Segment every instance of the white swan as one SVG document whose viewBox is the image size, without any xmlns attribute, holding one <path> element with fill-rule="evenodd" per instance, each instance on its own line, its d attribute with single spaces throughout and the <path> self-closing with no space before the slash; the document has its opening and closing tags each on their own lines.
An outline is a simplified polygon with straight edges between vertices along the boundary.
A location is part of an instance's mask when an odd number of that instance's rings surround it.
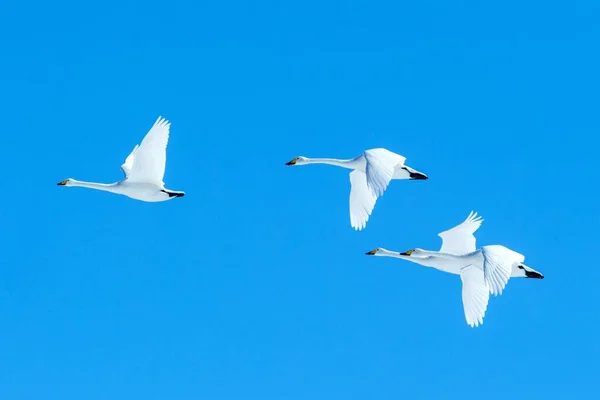
<svg viewBox="0 0 600 400">
<path fill-rule="evenodd" d="M 350 174 L 351 189 L 350 196 L 350 218 L 351 226 L 357 230 L 364 229 L 374 207 L 378 197 L 382 196 L 391 180 L 396 179 L 425 180 L 429 177 L 405 165 L 405 157 L 383 148 L 377 148 L 364 151 L 361 155 L 354 158 L 345 160 L 326 158 L 316 158 L 296 157 L 285 164 L 289 166 L 295 166 L 311 164 L 329 164 L 353 170 Z"/>
<path fill-rule="evenodd" d="M 472 327 L 481 325 L 488 305 L 489 293 L 496 295 L 501 294 L 510 277 L 544 278 L 541 273 L 523 264 L 524 256 L 500 245 L 483 246 L 480 250 L 476 250 L 476 240 L 473 234 L 480 226 L 484 220 L 475 213 L 471 212 L 465 221 L 453 228 L 439 234 L 443 242 L 440 251 L 429 251 L 417 248 L 402 253 L 394 252 L 381 248 L 376 249 L 366 253 L 368 255 L 385 256 L 399 258 L 450 273 L 460 275 L 462 282 L 462 298 L 466 323 Z"/>
<path fill-rule="evenodd" d="M 184 196 L 185 192 L 165 189 L 163 179 L 166 163 L 166 149 L 169 137 L 170 122 L 161 117 L 159 117 L 144 138 L 140 145 L 136 145 L 125 161 L 121 168 L 125 176 L 123 180 L 109 184 L 78 181 L 71 178 L 61 181 L 56 185 L 63 186 L 74 186 L 85 187 L 120 194 L 135 199 L 148 202 L 158 202 Z"/>
</svg>

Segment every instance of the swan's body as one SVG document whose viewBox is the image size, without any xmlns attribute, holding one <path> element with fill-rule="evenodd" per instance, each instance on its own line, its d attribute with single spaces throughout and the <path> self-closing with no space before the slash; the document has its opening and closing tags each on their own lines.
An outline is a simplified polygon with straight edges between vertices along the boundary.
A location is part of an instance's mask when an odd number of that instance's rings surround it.
<svg viewBox="0 0 600 400">
<path fill-rule="evenodd" d="M 84 187 L 124 195 L 133 199 L 149 202 L 158 202 L 184 196 L 185 192 L 165 189 L 163 180 L 166 164 L 166 149 L 169 137 L 170 123 L 160 116 L 142 141 L 140 145 L 136 145 L 121 167 L 125 176 L 123 180 L 108 184 L 80 181 L 70 178 L 58 183 L 59 186 L 73 186 Z"/>
<path fill-rule="evenodd" d="M 353 170 L 350 174 L 351 189 L 350 196 L 350 218 L 351 226 L 357 230 L 364 229 L 378 198 L 383 195 L 391 180 L 422 180 L 429 179 L 426 175 L 405 165 L 405 157 L 382 148 L 367 150 L 361 155 L 351 159 L 312 158 L 296 157 L 285 165 L 327 164 Z"/>
<path fill-rule="evenodd" d="M 379 248 L 366 253 L 369 255 L 388 256 L 407 260 L 425 266 L 434 268 L 452 274 L 460 275 L 463 284 L 462 295 L 465 317 L 468 324 L 473 327 L 483 324 L 483 320 L 487 307 L 490 294 L 498 295 L 502 293 L 510 277 L 522 277 L 543 279 L 543 275 L 537 271 L 523 264 L 524 256 L 501 245 L 489 245 L 477 250 L 475 238 L 473 234 L 480 226 L 483 220 L 472 212 L 463 223 L 438 235 L 444 240 L 440 251 L 431 251 L 420 249 L 415 249 L 401 253 Z"/>
</svg>

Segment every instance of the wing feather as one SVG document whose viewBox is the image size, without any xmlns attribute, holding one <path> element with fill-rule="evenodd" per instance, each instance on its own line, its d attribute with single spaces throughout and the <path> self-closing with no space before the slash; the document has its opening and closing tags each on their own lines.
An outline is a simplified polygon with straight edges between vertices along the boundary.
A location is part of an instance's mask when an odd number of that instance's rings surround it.
<svg viewBox="0 0 600 400">
<path fill-rule="evenodd" d="M 471 211 L 468 217 L 460 224 L 448 230 L 438 234 L 442 239 L 442 244 L 440 252 L 460 255 L 470 253 L 476 251 L 476 240 L 473 234 L 481 225 L 484 220 L 480 216 L 478 217 L 476 212 Z"/>
<path fill-rule="evenodd" d="M 462 285 L 462 298 L 465 318 L 468 325 L 472 327 L 476 327 L 483 324 L 483 319 L 487 309 L 489 298 L 489 289 L 485 283 L 483 271 L 472 264 L 461 269 L 460 274 Z"/>
<path fill-rule="evenodd" d="M 367 179 L 367 184 L 370 190 L 378 197 L 383 195 L 393 177 L 397 165 L 405 163 L 405 157 L 392 152 L 386 149 L 380 148 L 375 149 L 371 149 L 364 152 L 364 156 L 366 161 L 366 166 L 365 171 Z"/>
<path fill-rule="evenodd" d="M 484 258 L 484 262 L 483 269 L 485 281 L 493 295 L 501 295 L 511 275 L 514 263 L 523 263 L 525 257 L 503 246 L 497 245 L 483 246 L 481 250 Z"/>
<path fill-rule="evenodd" d="M 355 229 L 360 231 L 366 227 L 366 224 L 371 214 L 377 200 L 377 196 L 374 195 L 368 187 L 367 182 L 366 174 L 359 170 L 355 170 L 350 173 L 351 189 L 349 203 L 351 226 Z"/>
<path fill-rule="evenodd" d="M 159 117 L 146 135 L 137 149 L 133 158 L 133 162 L 129 174 L 128 179 L 132 181 L 152 183 L 162 186 L 164 185 L 163 179 L 166 165 L 166 150 L 169 138 L 170 124 L 166 119 Z"/>
<path fill-rule="evenodd" d="M 132 151 L 128 156 L 125 161 L 121 166 L 121 168 L 125 176 L 127 179 L 130 173 L 130 172 L 133 165 L 133 161 L 135 156 L 135 153 L 139 145 L 136 145 Z"/>
</svg>

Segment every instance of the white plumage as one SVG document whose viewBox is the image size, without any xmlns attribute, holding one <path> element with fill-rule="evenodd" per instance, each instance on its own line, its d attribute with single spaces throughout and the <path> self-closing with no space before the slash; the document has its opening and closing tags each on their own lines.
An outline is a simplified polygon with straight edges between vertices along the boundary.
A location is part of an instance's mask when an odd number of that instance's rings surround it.
<svg viewBox="0 0 600 400">
<path fill-rule="evenodd" d="M 481 225 L 484 220 L 475 213 L 471 212 L 464 222 L 438 235 L 442 238 L 442 245 L 440 251 L 430 251 L 417 248 L 401 253 L 379 248 L 371 251 L 366 254 L 399 258 L 450 273 L 460 275 L 462 283 L 462 299 L 466 323 L 472 327 L 481 325 L 486 312 L 490 293 L 494 295 L 501 295 L 510 277 L 522 277 L 544 279 L 542 274 L 523 264 L 525 257 L 520 254 L 501 245 L 489 245 L 477 250 L 474 233 Z"/>
<path fill-rule="evenodd" d="M 70 178 L 58 183 L 59 186 L 78 186 L 101 190 L 123 195 L 135 199 L 148 202 L 158 202 L 184 196 L 185 192 L 165 189 L 163 180 L 166 164 L 166 150 L 169 138 L 170 124 L 166 119 L 159 117 L 139 145 L 136 145 L 121 166 L 124 175 L 124 179 L 115 183 L 107 184 L 80 181 Z"/>
<path fill-rule="evenodd" d="M 327 164 L 353 170 L 350 174 L 351 191 L 349 201 L 350 221 L 353 228 L 360 231 L 365 228 L 378 198 L 383 195 L 392 179 L 401 179 L 424 180 L 429 178 L 425 175 L 405 165 L 405 157 L 383 148 L 377 148 L 364 151 L 361 155 L 354 158 L 345 160 L 326 158 L 315 158 L 297 157 L 285 164 L 288 165 Z"/>
</svg>

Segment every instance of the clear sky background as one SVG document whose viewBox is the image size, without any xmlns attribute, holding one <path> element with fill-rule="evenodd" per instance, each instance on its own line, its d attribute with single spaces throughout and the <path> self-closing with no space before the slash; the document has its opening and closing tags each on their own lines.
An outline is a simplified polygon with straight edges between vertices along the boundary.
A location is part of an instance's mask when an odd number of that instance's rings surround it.
<svg viewBox="0 0 600 400">
<path fill-rule="evenodd" d="M 0 234 L 0 398 L 10 400 L 33 399 L 427 399 L 581 398 L 597 394 L 600 363 L 598 232 L 599 38 L 600 4 L 596 1 L 527 2 L 445 1 L 394 2 L 358 1 L 108 1 L 93 4 L 77 1 L 1 3 L 0 47 L 1 173 L 3 187 Z M 379 246 L 401 251 L 416 247 L 439 250 L 438 233 L 460 223 L 474 209 L 486 219 L 477 234 L 478 244 L 503 244 L 526 255 L 526 263 L 545 274 L 545 280 L 511 279 L 503 295 L 491 299 L 483 327 L 472 329 L 464 321 L 460 278 L 395 259 L 367 257 L 363 253 Z M 348 211 L 349 171 L 329 166 L 284 167 L 295 156 L 351 158 L 373 147 L 385 147 L 407 157 L 407 164 L 431 176 L 429 181 L 394 181 L 378 203 L 365 232 L 351 230 Z M 168 188 L 187 191 L 186 197 L 157 205 L 107 193 L 54 185 L 65 177 L 110 183 L 121 178 L 120 165 L 160 114 L 172 122 L 165 180 Z"/>
</svg>

